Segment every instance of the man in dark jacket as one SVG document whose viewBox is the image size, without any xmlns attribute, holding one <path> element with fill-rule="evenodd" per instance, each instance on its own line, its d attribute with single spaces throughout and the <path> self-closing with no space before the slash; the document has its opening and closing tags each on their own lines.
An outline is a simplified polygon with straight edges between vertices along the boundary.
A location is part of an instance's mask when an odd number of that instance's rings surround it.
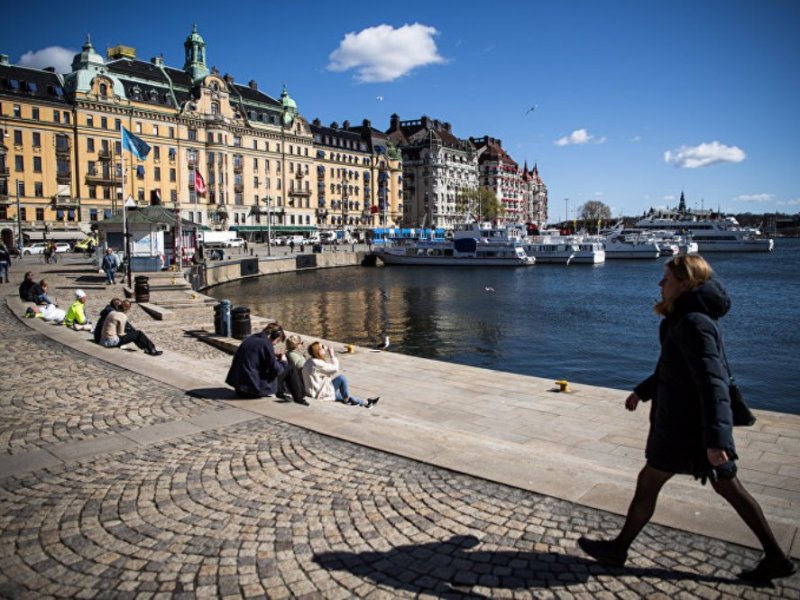
<svg viewBox="0 0 800 600">
<path fill-rule="evenodd" d="M 26 272 L 23 282 L 19 285 L 19 296 L 21 300 L 28 302 L 35 302 L 36 300 L 35 289 L 36 283 L 32 272 Z"/>
<path fill-rule="evenodd" d="M 234 356 L 230 369 L 225 381 L 236 390 L 238 396 L 246 398 L 256 398 L 273 395 L 277 393 L 281 377 L 287 369 L 287 358 L 283 355 L 277 356 L 274 349 L 275 344 L 285 342 L 285 334 L 281 326 L 276 323 L 271 323 L 260 333 L 249 336 L 241 343 Z"/>
</svg>

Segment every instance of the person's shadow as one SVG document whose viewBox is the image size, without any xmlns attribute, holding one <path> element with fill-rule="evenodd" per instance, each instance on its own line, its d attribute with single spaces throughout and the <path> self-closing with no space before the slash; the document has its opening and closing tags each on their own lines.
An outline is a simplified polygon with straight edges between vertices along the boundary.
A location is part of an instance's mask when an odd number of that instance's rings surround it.
<svg viewBox="0 0 800 600">
<path fill-rule="evenodd" d="M 594 574 L 603 573 L 656 578 L 663 580 L 688 580 L 711 583 L 733 583 L 737 580 L 685 571 L 669 570 L 660 568 L 606 567 L 590 559 L 552 552 L 545 553 L 517 551 L 471 551 L 481 543 L 475 536 L 454 536 L 446 541 L 426 544 L 402 546 L 383 552 L 330 552 L 315 554 L 314 561 L 325 569 L 344 571 L 369 579 L 378 584 L 415 593 L 425 593 L 444 598 L 455 597 L 486 598 L 490 597 L 472 591 L 472 587 L 513 590 L 568 587 L 575 584 L 584 583 Z"/>
</svg>

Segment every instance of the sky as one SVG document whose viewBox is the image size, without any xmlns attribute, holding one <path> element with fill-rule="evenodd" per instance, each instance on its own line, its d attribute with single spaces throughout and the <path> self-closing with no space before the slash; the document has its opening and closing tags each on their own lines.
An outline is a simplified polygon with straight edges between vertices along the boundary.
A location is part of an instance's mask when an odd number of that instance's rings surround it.
<svg viewBox="0 0 800 600">
<path fill-rule="evenodd" d="M 261 90 L 277 99 L 284 83 L 305 118 L 359 124 L 365 119 L 385 131 L 394 112 L 404 121 L 426 116 L 450 123 L 458 138 L 494 136 L 518 164 L 537 165 L 550 193 L 550 222 L 570 217 L 587 201 L 599 200 L 611 208 L 613 216 L 635 216 L 652 207 L 674 207 L 683 191 L 689 208 L 722 210 L 731 213 L 800 213 L 800 0 L 507 0 L 503 3 L 438 0 L 393 2 L 282 0 L 177 3 L 140 0 L 136 4 L 83 1 L 73 7 L 47 0 L 6 7 L 0 49 L 12 63 L 41 68 L 52 65 L 64 73 L 89 34 L 99 52 L 118 44 L 133 46 L 142 61 L 162 54 L 169 67 L 183 67 L 183 43 L 195 23 L 207 44 L 207 62 L 244 84 L 254 78 Z"/>
</svg>

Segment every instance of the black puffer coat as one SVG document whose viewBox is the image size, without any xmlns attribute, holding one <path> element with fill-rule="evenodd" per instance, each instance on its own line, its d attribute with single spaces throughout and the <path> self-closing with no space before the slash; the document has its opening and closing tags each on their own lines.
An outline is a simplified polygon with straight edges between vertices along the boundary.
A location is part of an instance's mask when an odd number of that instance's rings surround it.
<svg viewBox="0 0 800 600">
<path fill-rule="evenodd" d="M 736 457 L 728 386 L 730 378 L 717 320 L 729 311 L 730 301 L 720 281 L 712 279 L 677 299 L 673 313 L 663 319 L 660 325 L 661 352 L 655 373 L 637 386 L 634 390 L 642 400 L 652 400 L 649 434 L 646 449 L 647 462 L 652 466 L 668 472 L 691 474 L 700 477 L 707 475 L 711 469 L 706 456 L 706 448 L 723 448 L 732 460 L 727 470 L 736 469 L 732 462 Z"/>
</svg>

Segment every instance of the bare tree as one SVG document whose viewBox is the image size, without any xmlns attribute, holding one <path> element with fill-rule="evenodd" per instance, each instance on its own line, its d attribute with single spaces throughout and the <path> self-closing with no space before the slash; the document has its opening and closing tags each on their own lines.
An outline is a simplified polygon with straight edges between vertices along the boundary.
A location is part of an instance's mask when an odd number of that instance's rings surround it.
<svg viewBox="0 0 800 600">
<path fill-rule="evenodd" d="M 611 217 L 611 209 L 601 201 L 594 200 L 586 202 L 581 208 L 580 211 L 581 218 L 586 226 L 590 229 L 595 226 L 599 229 L 601 220 L 609 220 Z"/>
</svg>

